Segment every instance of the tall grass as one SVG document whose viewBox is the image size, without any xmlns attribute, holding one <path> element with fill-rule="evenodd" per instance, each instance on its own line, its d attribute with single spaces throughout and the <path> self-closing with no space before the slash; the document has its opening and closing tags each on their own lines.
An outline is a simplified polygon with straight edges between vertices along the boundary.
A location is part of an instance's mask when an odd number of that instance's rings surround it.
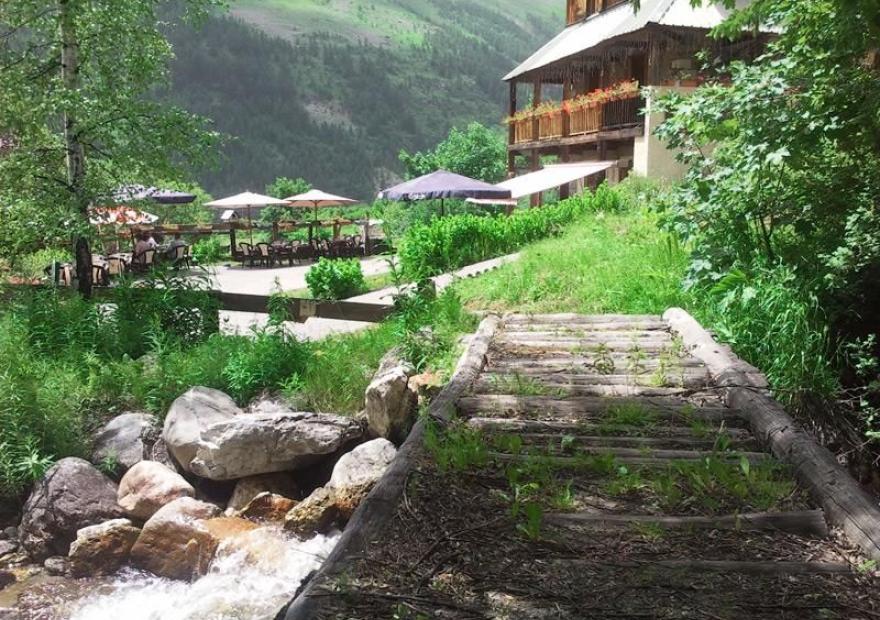
<svg viewBox="0 0 880 620">
<path fill-rule="evenodd" d="M 468 307 L 532 313 L 568 312 L 585 313 L 661 313 L 671 306 L 688 304 L 689 298 L 681 286 L 688 260 L 687 252 L 671 237 L 658 231 L 654 216 L 645 211 L 631 211 L 619 214 L 596 213 L 583 216 L 560 236 L 527 246 L 518 261 L 479 278 L 459 282 L 457 289 Z"/>
</svg>

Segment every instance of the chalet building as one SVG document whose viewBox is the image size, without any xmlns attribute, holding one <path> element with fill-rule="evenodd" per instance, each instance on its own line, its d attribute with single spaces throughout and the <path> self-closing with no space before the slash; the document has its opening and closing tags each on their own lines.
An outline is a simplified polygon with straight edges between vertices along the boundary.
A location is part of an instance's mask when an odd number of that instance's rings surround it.
<svg viewBox="0 0 880 620">
<path fill-rule="evenodd" d="M 509 172 L 514 176 L 518 166 L 538 171 L 544 156 L 556 156 L 559 162 L 605 162 L 608 182 L 616 182 L 631 172 L 647 177 L 678 178 L 685 172 L 672 154 L 652 133 L 663 118 L 651 110 L 653 97 L 670 90 L 688 92 L 705 80 L 724 77 L 703 73 L 705 64 L 720 66 L 734 59 L 752 60 L 766 46 L 765 34 L 748 33 L 735 42 L 710 39 L 709 32 L 730 14 L 719 2 L 693 9 L 690 0 L 643 0 L 637 12 L 630 0 L 567 0 L 567 28 L 503 78 L 510 85 L 509 132 Z M 707 52 L 701 61 L 697 59 L 698 52 Z M 567 194 L 567 185 L 560 190 Z"/>
</svg>

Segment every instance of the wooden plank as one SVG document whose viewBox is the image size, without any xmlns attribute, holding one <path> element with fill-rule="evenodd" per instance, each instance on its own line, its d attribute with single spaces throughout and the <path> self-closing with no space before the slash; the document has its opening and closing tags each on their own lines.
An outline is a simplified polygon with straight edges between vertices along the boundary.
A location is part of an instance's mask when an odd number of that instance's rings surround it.
<svg viewBox="0 0 880 620">
<path fill-rule="evenodd" d="M 509 387 L 518 383 L 545 385 L 552 388 L 559 386 L 627 386 L 650 387 L 683 387 L 693 389 L 703 388 L 709 385 L 710 379 L 706 371 L 697 369 L 678 372 L 671 371 L 660 374 L 658 372 L 638 374 L 603 374 L 596 372 L 539 372 L 523 373 L 518 370 L 514 372 L 485 372 L 481 378 L 491 384 Z"/>
<path fill-rule="evenodd" d="M 571 433 L 520 433 L 519 435 L 527 445 L 539 444 L 559 446 L 564 439 L 568 440 L 573 448 L 581 447 L 600 448 L 635 448 L 693 450 L 713 450 L 718 440 L 714 437 L 699 438 L 693 435 L 684 437 L 666 437 L 625 435 L 621 436 L 577 434 Z M 755 439 L 750 437 L 744 440 L 728 437 L 729 448 L 735 450 L 756 451 L 760 449 Z M 650 435 L 650 427 L 643 430 L 643 435 Z"/>
<path fill-rule="evenodd" d="M 601 418 L 610 408 L 621 407 L 642 408 L 662 419 L 673 419 L 687 422 L 693 419 L 715 422 L 723 421 L 742 424 L 746 422 L 741 412 L 720 405 L 715 407 L 697 407 L 681 399 L 671 398 L 611 398 L 592 396 L 565 398 L 557 398 L 546 396 L 521 396 L 506 394 L 486 394 L 482 395 L 472 395 L 459 399 L 458 406 L 463 415 L 478 416 L 482 413 L 497 413 L 506 412 L 526 415 L 537 414 L 542 416 L 557 415 L 566 415 L 587 421 Z"/>
<path fill-rule="evenodd" d="M 574 372 L 595 367 L 598 357 L 592 356 L 571 355 L 567 356 L 548 356 L 544 357 L 536 356 L 525 358 L 490 354 L 488 368 L 494 371 L 502 370 L 532 374 L 545 372 Z M 634 361 L 630 355 L 619 352 L 614 352 L 608 356 L 608 360 L 613 364 L 615 368 L 628 369 L 634 365 L 638 365 L 642 370 L 653 371 L 660 367 L 667 368 L 672 373 L 685 369 L 699 368 L 703 373 L 708 375 L 707 367 L 698 359 L 691 357 L 669 361 L 652 357 Z"/>
<path fill-rule="evenodd" d="M 291 298 L 286 301 L 288 313 L 291 319 L 297 322 L 303 322 L 311 317 L 374 323 L 380 322 L 389 316 L 393 311 L 393 306 L 389 305 L 342 301 L 319 301 Z M 244 312 L 267 314 L 271 297 L 265 296 L 247 295 L 223 292 L 216 292 L 221 304 L 221 310 L 227 311 Z"/>
<path fill-rule="evenodd" d="M 503 328 L 515 324 L 536 322 L 549 324 L 582 323 L 629 323 L 634 321 L 641 322 L 660 322 L 668 326 L 660 315 L 638 315 L 616 314 L 588 315 L 568 313 L 558 314 L 508 314 L 503 319 Z"/>
<path fill-rule="evenodd" d="M 666 323 L 658 321 L 631 321 L 627 322 L 610 322 L 602 323 L 590 322 L 578 323 L 574 322 L 561 324 L 551 323 L 516 323 L 508 325 L 504 328 L 504 333 L 516 333 L 543 332 L 566 333 L 579 331 L 590 332 L 608 332 L 631 331 L 658 332 L 668 332 L 669 328 Z"/>
<path fill-rule="evenodd" d="M 610 425 L 592 422 L 551 420 L 536 420 L 509 418 L 472 417 L 467 420 L 469 426 L 491 433 L 505 432 L 533 434 L 552 433 L 572 435 L 577 437 L 582 435 L 593 436 L 603 431 L 612 431 L 621 436 L 629 437 L 647 435 L 663 439 L 667 438 L 675 440 L 696 440 L 703 434 L 695 432 L 691 427 L 659 424 L 646 427 L 627 425 Z M 708 429 L 708 433 L 722 429 L 734 442 L 746 443 L 756 441 L 749 430 L 730 426 L 723 421 L 719 426 Z"/>
<path fill-rule="evenodd" d="M 671 309 L 665 316 L 695 354 L 705 361 L 720 385 L 726 386 L 726 400 L 731 405 L 748 411 L 754 434 L 766 444 L 775 456 L 793 466 L 799 481 L 823 508 L 830 524 L 841 527 L 851 542 L 859 546 L 869 558 L 880 561 L 880 511 L 875 500 L 867 494 L 837 461 L 833 454 L 820 445 L 797 424 L 768 392 L 762 389 L 766 382 L 759 372 L 735 356 L 729 349 L 718 344 L 695 319 L 682 309 Z"/>
<path fill-rule="evenodd" d="M 582 526 L 599 530 L 627 530 L 639 525 L 648 525 L 670 530 L 726 530 L 749 531 L 775 531 L 804 536 L 823 538 L 828 537 L 828 527 L 821 509 L 776 513 L 765 512 L 729 515 L 713 517 L 691 516 L 625 515 L 605 513 L 553 513 L 545 515 L 546 522 L 559 526 Z"/>
<path fill-rule="evenodd" d="M 667 560 L 649 560 L 603 561 L 584 559 L 558 559 L 551 562 L 561 562 L 570 565 L 582 565 L 586 567 L 606 567 L 624 569 L 647 569 L 658 568 L 673 571 L 736 573 L 755 575 L 808 575 L 831 574 L 850 574 L 854 572 L 849 564 L 828 562 L 768 561 L 704 560 L 685 559 Z"/>
<path fill-rule="evenodd" d="M 675 450 L 612 448 L 583 448 L 578 452 L 587 456 L 612 456 L 622 464 L 654 466 L 663 466 L 675 461 L 702 461 L 709 457 L 725 461 L 739 461 L 744 457 L 752 463 L 760 463 L 771 459 L 771 455 L 761 452 L 721 452 L 690 450 Z M 550 455 L 541 455 L 540 458 L 560 467 L 577 466 L 583 462 L 577 457 Z M 490 452 L 490 457 L 502 462 L 526 462 L 536 457 L 531 455 L 519 454 L 520 455 Z"/>
<path fill-rule="evenodd" d="M 597 396 L 609 398 L 615 397 L 656 396 L 672 396 L 686 394 L 689 390 L 684 388 L 623 385 L 551 385 L 547 384 L 540 392 L 561 398 L 568 397 L 576 397 Z M 485 379 L 480 379 L 474 387 L 473 393 L 486 395 L 499 394 L 506 394 L 511 391 L 509 386 L 504 386 Z"/>
<path fill-rule="evenodd" d="M 515 152 L 557 148 L 563 146 L 571 146 L 596 143 L 600 141 L 615 141 L 644 136 L 645 129 L 643 123 L 633 127 L 583 134 L 562 138 L 540 140 L 508 145 L 508 150 Z"/>
<path fill-rule="evenodd" d="M 310 620 L 317 617 L 324 600 L 317 591 L 321 585 L 331 583 L 335 575 L 344 572 L 347 560 L 362 553 L 364 549 L 376 539 L 394 515 L 410 474 L 423 451 L 424 421 L 419 420 L 407 438 L 390 467 L 355 512 L 338 543 L 322 567 L 291 604 L 285 615 L 285 620 Z M 428 407 L 426 415 L 442 420 L 450 420 L 455 411 L 454 403 L 475 379 L 482 368 L 489 345 L 498 327 L 500 317 L 490 316 L 483 320 L 475 335 L 471 338 L 450 380 Z"/>
</svg>

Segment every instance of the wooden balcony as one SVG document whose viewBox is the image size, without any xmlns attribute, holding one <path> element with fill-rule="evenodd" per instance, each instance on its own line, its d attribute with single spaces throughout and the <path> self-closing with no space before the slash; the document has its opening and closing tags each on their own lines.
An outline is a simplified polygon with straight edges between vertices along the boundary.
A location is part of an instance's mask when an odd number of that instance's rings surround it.
<svg viewBox="0 0 880 620">
<path fill-rule="evenodd" d="M 645 106 L 644 98 L 636 96 L 578 109 L 568 112 L 563 109 L 536 117 L 521 118 L 511 122 L 512 128 L 510 150 L 524 150 L 551 147 L 557 144 L 566 145 L 593 142 L 603 139 L 622 139 L 644 134 L 644 120 L 642 112 Z M 615 134 L 608 136 L 604 135 L 612 132 Z"/>
</svg>

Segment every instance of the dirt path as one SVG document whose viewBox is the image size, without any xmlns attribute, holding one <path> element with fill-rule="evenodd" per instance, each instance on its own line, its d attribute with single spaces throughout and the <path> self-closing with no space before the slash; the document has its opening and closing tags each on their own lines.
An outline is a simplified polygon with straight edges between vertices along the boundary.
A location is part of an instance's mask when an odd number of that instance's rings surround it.
<svg viewBox="0 0 880 620">
<path fill-rule="evenodd" d="M 450 424 L 427 423 L 424 450 L 409 477 L 393 518 L 357 557 L 314 585 L 308 597 L 319 604 L 313 618 L 430 618 L 591 619 L 634 618 L 693 619 L 864 619 L 880 617 L 880 594 L 876 572 L 833 533 L 789 469 L 764 452 L 749 430 L 747 414 L 724 406 L 703 362 L 691 356 L 659 316 L 507 316 L 494 336 L 483 368 L 470 390 L 457 401 L 458 419 Z"/>
</svg>

